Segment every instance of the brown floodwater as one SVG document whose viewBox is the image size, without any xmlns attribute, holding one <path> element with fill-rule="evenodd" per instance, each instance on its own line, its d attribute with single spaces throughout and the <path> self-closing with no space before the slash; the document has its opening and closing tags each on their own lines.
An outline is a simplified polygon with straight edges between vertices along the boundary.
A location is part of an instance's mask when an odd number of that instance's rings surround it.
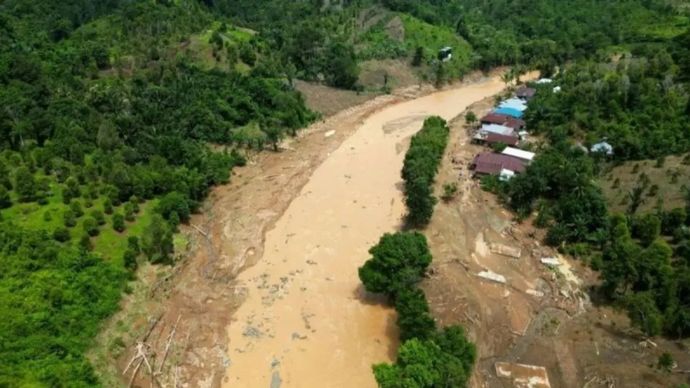
<svg viewBox="0 0 690 388">
<path fill-rule="evenodd" d="M 394 311 L 363 293 L 356 269 L 369 258 L 367 251 L 386 232 L 392 232 L 399 228 L 404 211 L 400 174 L 407 138 L 419 130 L 425 117 L 436 114 L 448 120 L 461 113 L 472 103 L 500 92 L 505 87 L 497 76 L 481 81 L 390 106 L 372 115 L 316 169 L 308 182 L 266 236 L 263 257 L 253 266 L 238 275 L 239 292 L 246 292 L 246 299 L 236 312 L 228 329 L 228 367 L 224 387 L 372 387 L 376 386 L 371 369 L 371 364 L 392 361 L 398 342 Z"/>
</svg>

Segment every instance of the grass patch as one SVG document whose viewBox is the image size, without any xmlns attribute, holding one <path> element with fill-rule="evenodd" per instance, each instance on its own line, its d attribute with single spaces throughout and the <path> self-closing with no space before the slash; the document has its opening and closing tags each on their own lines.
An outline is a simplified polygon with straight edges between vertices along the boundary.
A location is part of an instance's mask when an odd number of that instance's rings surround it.
<svg viewBox="0 0 690 388">
<path fill-rule="evenodd" d="M 647 187 L 644 193 L 644 202 L 640 207 L 639 212 L 653 210 L 659 202 L 666 210 L 685 206 L 684 194 L 683 190 L 690 180 L 690 164 L 685 164 L 690 162 L 690 154 L 679 156 L 670 156 L 665 158 L 662 165 L 656 160 L 631 161 L 612 168 L 597 180 L 602 189 L 610 209 L 614 212 L 623 212 L 627 209 L 629 201 L 628 194 L 644 180 L 648 180 Z"/>
</svg>

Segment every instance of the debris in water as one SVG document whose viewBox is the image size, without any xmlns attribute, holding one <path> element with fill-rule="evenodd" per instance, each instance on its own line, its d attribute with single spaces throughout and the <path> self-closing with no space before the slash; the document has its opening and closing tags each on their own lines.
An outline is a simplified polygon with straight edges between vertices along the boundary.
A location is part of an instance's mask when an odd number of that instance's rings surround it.
<svg viewBox="0 0 690 388">
<path fill-rule="evenodd" d="M 280 378 L 280 374 L 278 371 L 274 371 L 272 375 L 271 383 L 270 388 L 280 388 L 282 383 L 281 376 Z"/>
<path fill-rule="evenodd" d="M 263 334 L 259 329 L 253 326 L 249 325 L 244 329 L 243 335 L 246 337 L 260 338 Z"/>
<path fill-rule="evenodd" d="M 307 338 L 307 336 L 306 335 L 302 335 L 296 332 L 293 332 L 292 335 L 292 339 L 295 340 L 295 339 L 306 340 Z"/>
</svg>

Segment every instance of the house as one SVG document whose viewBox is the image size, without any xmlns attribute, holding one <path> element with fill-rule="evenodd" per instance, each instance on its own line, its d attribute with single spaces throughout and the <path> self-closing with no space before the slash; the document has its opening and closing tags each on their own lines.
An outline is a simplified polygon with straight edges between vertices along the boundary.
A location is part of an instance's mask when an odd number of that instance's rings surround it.
<svg viewBox="0 0 690 388">
<path fill-rule="evenodd" d="M 514 157 L 523 161 L 529 163 L 533 160 L 536 155 L 535 153 L 511 147 L 506 147 L 502 152 L 503 155 Z"/>
<path fill-rule="evenodd" d="M 491 112 L 481 118 L 480 121 L 483 124 L 491 124 L 504 125 L 511 117 L 506 115 L 498 114 Z"/>
<path fill-rule="evenodd" d="M 473 138 L 473 142 L 477 143 L 490 145 L 498 143 L 502 143 L 509 146 L 516 146 L 520 139 L 513 135 L 505 135 L 493 133 L 487 133 L 483 134 L 478 132 Z"/>
<path fill-rule="evenodd" d="M 485 124 L 479 129 L 478 133 L 485 136 L 491 133 L 502 135 L 510 136 L 514 134 L 514 130 L 511 128 L 506 126 L 494 124 Z"/>
<path fill-rule="evenodd" d="M 606 141 L 602 141 L 593 145 L 590 149 L 592 153 L 601 153 L 606 155 L 607 156 L 612 156 L 614 153 L 613 147 L 607 142 Z"/>
<path fill-rule="evenodd" d="M 448 46 L 441 49 L 438 54 L 438 59 L 443 62 L 446 62 L 452 59 L 452 48 Z"/>
<path fill-rule="evenodd" d="M 499 105 L 499 108 L 511 108 L 524 112 L 527 108 L 526 102 L 518 98 L 512 98 L 507 100 L 502 101 Z"/>
<path fill-rule="evenodd" d="M 507 181 L 511 180 L 515 175 L 515 172 L 507 169 L 502 169 L 499 174 L 499 180 L 504 181 L 504 182 Z"/>
<path fill-rule="evenodd" d="M 492 144 L 501 143 L 505 144 L 509 146 L 515 146 L 519 143 L 519 138 L 512 135 L 505 135 L 493 133 L 489 133 L 484 140 L 487 144 L 491 145 Z"/>
<path fill-rule="evenodd" d="M 521 119 L 514 118 L 514 117 L 507 116 L 507 121 L 503 124 L 502 125 L 510 127 L 517 131 L 520 131 L 524 129 L 526 125 L 525 121 Z"/>
<path fill-rule="evenodd" d="M 500 174 L 502 170 L 508 170 L 518 174 L 525 171 L 525 164 L 520 160 L 511 156 L 488 152 L 487 152 L 476 155 L 472 162 L 470 167 L 475 171 L 475 174 L 486 175 L 491 175 Z"/>
<path fill-rule="evenodd" d="M 536 89 L 524 86 L 521 86 L 516 92 L 516 97 L 522 100 L 528 101 L 534 97 L 536 93 Z"/>
<path fill-rule="evenodd" d="M 493 111 L 494 113 L 499 114 L 507 115 L 516 118 L 521 119 L 524 115 L 522 111 L 516 109 L 510 108 L 498 108 Z"/>
<path fill-rule="evenodd" d="M 494 112 L 491 112 L 481 118 L 480 121 L 483 124 L 493 124 L 505 126 L 512 128 L 516 131 L 524 129 L 526 125 L 525 121 L 514 117 L 503 114 L 498 114 Z"/>
</svg>

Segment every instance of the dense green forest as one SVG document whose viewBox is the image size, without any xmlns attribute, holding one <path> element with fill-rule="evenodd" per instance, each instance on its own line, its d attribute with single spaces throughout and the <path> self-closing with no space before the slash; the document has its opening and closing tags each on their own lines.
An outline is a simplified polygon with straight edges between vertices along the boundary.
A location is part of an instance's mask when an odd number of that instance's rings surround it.
<svg viewBox="0 0 690 388">
<path fill-rule="evenodd" d="M 512 206 L 525 216 L 538 207 L 553 244 L 566 242 L 593 254 L 608 275 L 605 287 L 611 298 L 624 302 L 633 297 L 647 298 L 631 305 L 655 307 L 664 331 L 687 336 L 683 295 L 688 235 L 678 212 L 655 214 L 672 253 L 653 240 L 648 246 L 638 242 L 642 222 L 633 211 L 626 221 L 612 221 L 593 179 L 600 171 L 602 162 L 570 147 L 573 137 L 587 145 L 606 136 L 616 148 L 615 160 L 633 160 L 689 151 L 688 118 L 690 108 L 685 87 L 690 75 L 688 18 L 663 0 L 600 1 L 358 0 L 341 2 L 266 0 L 155 0 L 62 1 L 6 0 L 0 3 L 0 297 L 0 386 L 95 386 L 99 382 L 84 355 L 102 320 L 116 309 L 119 297 L 143 260 L 159 263 L 172 263 L 177 226 L 187 221 L 213 186 L 230 180 L 232 167 L 245 164 L 244 151 L 270 149 L 317 118 L 292 85 L 296 78 L 357 90 L 362 62 L 395 58 L 440 85 L 474 70 L 501 65 L 538 68 L 548 75 L 567 62 L 569 69 L 556 76 L 564 91 L 557 95 L 541 92 L 528 111 L 528 124 L 552 143 L 525 175 L 501 190 Z M 430 321 L 423 294 L 413 286 L 394 298 L 406 341 L 394 366 L 378 366 L 376 376 L 383 385 L 407 380 L 422 362 L 431 373 L 421 386 L 463 385 L 475 357 L 459 329 L 418 330 Z M 653 249 L 677 281 L 669 283 L 641 281 L 615 268 L 618 247 L 630 248 L 639 243 L 638 253 Z M 424 168 L 420 201 L 434 203 L 429 188 L 434 168 Z M 453 47 L 453 60 L 441 63 L 436 55 L 443 46 Z"/>
</svg>

